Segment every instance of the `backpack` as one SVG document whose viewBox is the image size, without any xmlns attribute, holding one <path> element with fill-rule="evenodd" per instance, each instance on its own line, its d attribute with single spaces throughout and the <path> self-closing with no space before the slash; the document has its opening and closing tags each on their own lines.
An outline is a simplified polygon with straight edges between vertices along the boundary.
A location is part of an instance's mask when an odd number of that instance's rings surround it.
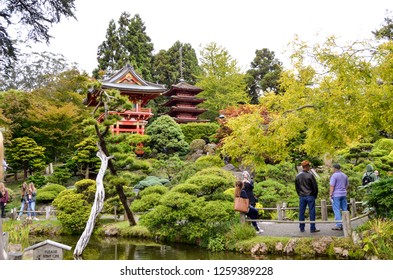
<svg viewBox="0 0 393 280">
<path fill-rule="evenodd" d="M 363 186 L 368 184 L 369 183 L 374 181 L 372 177 L 371 178 L 371 174 L 367 173 L 366 173 L 362 180 L 362 184 Z"/>
</svg>

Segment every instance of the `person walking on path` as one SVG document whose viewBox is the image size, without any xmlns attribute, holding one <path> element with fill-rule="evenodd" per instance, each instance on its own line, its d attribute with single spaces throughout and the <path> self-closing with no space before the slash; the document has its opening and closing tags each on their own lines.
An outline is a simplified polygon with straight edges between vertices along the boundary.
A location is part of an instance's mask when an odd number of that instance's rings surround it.
<svg viewBox="0 0 393 280">
<path fill-rule="evenodd" d="M 23 212 L 25 209 L 26 207 L 28 210 L 28 186 L 26 182 L 23 182 L 22 186 L 21 187 L 21 205 L 19 214 L 17 218 L 19 221 L 22 216 Z"/>
<path fill-rule="evenodd" d="M 372 182 L 376 181 L 376 175 L 375 175 L 373 166 L 371 164 L 367 164 L 366 169 L 366 171 L 363 175 L 362 180 L 362 185 L 364 186 Z"/>
<path fill-rule="evenodd" d="M 1 218 L 5 218 L 6 217 L 5 212 L 5 208 L 9 200 L 9 196 L 7 188 L 6 188 L 4 183 L 0 182 L 0 202 L 1 214 Z"/>
<path fill-rule="evenodd" d="M 330 178 L 330 198 L 332 202 L 334 215 L 336 221 L 342 220 L 341 211 L 347 211 L 347 190 L 349 183 L 347 175 L 342 172 L 340 164 L 335 163 L 337 164 L 333 164 L 333 173 Z M 337 222 L 335 226 L 331 230 L 342 230 L 343 228 L 342 222 Z"/>
<path fill-rule="evenodd" d="M 237 197 L 248 198 L 247 194 L 244 188 L 244 185 L 242 181 L 237 181 L 235 184 L 235 197 Z M 249 205 L 249 209 L 247 213 L 246 214 L 249 218 L 253 220 L 258 218 L 258 210 L 253 207 L 254 206 Z M 256 222 L 257 221 L 253 221 L 251 222 L 255 229 L 257 233 L 262 233 L 264 232 L 262 229 L 261 230 Z"/>
<path fill-rule="evenodd" d="M 255 196 L 253 191 L 254 187 L 254 181 L 252 180 L 250 175 L 248 171 L 243 171 L 242 175 L 243 177 L 242 181 L 243 183 L 243 187 L 246 193 L 250 203 L 250 205 L 254 207 L 255 208 L 257 200 Z"/>
<path fill-rule="evenodd" d="M 28 186 L 28 215 L 27 219 L 29 219 L 38 220 L 38 218 L 36 216 L 35 208 L 36 198 L 36 189 L 34 185 L 35 184 L 31 182 Z"/>
<path fill-rule="evenodd" d="M 310 172 L 311 166 L 310 162 L 306 160 L 301 162 L 302 170 L 296 177 L 295 182 L 296 191 L 299 197 L 299 221 L 305 221 L 305 212 L 308 205 L 310 217 L 310 221 L 315 221 L 316 216 L 315 203 L 318 193 L 318 185 L 314 175 Z M 315 227 L 315 223 L 310 223 L 310 232 L 312 233 L 321 231 Z M 305 223 L 300 223 L 299 226 L 301 232 L 305 232 Z"/>
</svg>

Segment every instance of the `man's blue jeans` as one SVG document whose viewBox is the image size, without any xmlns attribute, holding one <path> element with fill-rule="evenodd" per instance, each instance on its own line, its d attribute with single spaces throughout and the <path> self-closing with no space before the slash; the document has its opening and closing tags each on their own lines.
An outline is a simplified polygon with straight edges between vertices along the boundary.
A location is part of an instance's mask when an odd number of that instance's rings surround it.
<svg viewBox="0 0 393 280">
<path fill-rule="evenodd" d="M 299 221 L 305 221 L 305 212 L 308 205 L 310 217 L 310 221 L 315 221 L 316 216 L 315 205 L 315 199 L 317 199 L 313 196 L 300 196 L 299 199 L 300 199 L 299 206 Z M 305 227 L 305 223 L 301 223 L 300 222 L 299 227 L 301 231 L 304 231 Z M 312 231 L 316 229 L 315 223 L 311 223 L 310 226 L 310 230 Z"/>
<path fill-rule="evenodd" d="M 343 211 L 347 211 L 347 203 L 346 196 L 342 196 L 340 197 L 333 197 L 332 200 L 333 200 L 332 205 L 335 218 L 335 220 L 342 220 L 340 209 Z M 342 223 L 340 222 L 339 222 L 335 224 L 338 227 L 342 227 Z"/>
</svg>

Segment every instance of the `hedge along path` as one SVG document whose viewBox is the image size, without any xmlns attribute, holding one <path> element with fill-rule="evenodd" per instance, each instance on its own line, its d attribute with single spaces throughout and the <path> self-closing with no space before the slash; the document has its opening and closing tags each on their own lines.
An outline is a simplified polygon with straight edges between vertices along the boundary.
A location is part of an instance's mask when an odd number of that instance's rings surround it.
<svg viewBox="0 0 393 280">
<path fill-rule="evenodd" d="M 89 241 L 94 228 L 95 222 L 104 205 L 105 193 L 103 182 L 104 175 L 108 165 L 108 161 L 113 157 L 107 157 L 100 147 L 99 145 L 99 150 L 96 155 L 101 159 L 101 164 L 99 172 L 96 178 L 96 190 L 95 199 L 85 229 L 77 243 L 73 254 L 75 258 L 79 258 L 82 254 Z"/>
</svg>

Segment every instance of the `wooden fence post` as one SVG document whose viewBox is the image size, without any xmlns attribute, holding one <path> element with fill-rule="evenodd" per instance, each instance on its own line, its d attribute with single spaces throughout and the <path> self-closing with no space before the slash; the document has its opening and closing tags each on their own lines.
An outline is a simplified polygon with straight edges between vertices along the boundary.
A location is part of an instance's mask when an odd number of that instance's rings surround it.
<svg viewBox="0 0 393 280">
<path fill-rule="evenodd" d="M 12 208 L 14 209 L 11 209 L 11 215 L 13 220 L 16 220 L 18 215 L 17 209 L 16 208 Z"/>
<path fill-rule="evenodd" d="M 281 205 L 280 203 L 277 203 L 276 208 L 277 206 L 277 218 L 278 220 L 282 220 L 282 216 Z"/>
<path fill-rule="evenodd" d="M 287 204 L 288 203 L 284 202 L 282 204 L 282 220 L 285 220 L 286 216 L 286 212 Z"/>
<path fill-rule="evenodd" d="M 243 224 L 246 222 L 246 217 L 245 213 L 240 213 L 240 223 Z"/>
<path fill-rule="evenodd" d="M 327 204 L 325 199 L 322 199 L 321 202 L 321 213 L 322 219 L 323 221 L 327 221 L 328 219 L 327 208 Z"/>
<path fill-rule="evenodd" d="M 357 211 L 356 206 L 356 202 L 355 198 L 350 198 L 351 210 L 351 218 L 352 218 L 356 217 L 356 213 Z"/>
<path fill-rule="evenodd" d="M 342 211 L 342 223 L 343 225 L 344 237 L 351 237 L 352 233 L 352 231 L 350 217 L 349 211 Z"/>
<path fill-rule="evenodd" d="M 50 206 L 46 206 L 45 209 L 46 213 L 45 218 L 47 220 L 51 219 L 50 218 L 51 207 Z"/>
</svg>

